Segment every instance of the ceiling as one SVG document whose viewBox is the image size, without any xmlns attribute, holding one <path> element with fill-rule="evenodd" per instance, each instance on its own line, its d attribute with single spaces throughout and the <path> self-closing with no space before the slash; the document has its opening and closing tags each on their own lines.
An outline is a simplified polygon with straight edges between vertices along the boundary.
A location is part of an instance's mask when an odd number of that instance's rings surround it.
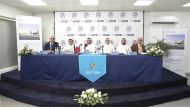
<svg viewBox="0 0 190 109">
<path fill-rule="evenodd" d="M 0 0 L 0 2 L 1 2 L 8 5 L 19 8 L 20 9 L 33 13 L 33 14 L 48 13 L 55 11 L 63 11 L 84 10 L 82 11 L 87 10 L 128 10 L 153 11 L 188 11 L 186 12 L 190 11 L 190 7 L 183 7 L 181 6 L 187 3 L 190 2 L 190 0 L 156 0 L 153 4 L 148 7 L 137 7 L 133 6 L 133 5 L 136 0 L 99 0 L 99 5 L 97 6 L 83 6 L 80 4 L 80 0 L 43 0 L 46 4 L 47 2 L 47 6 L 31 6 L 24 3 L 20 0 Z"/>
</svg>

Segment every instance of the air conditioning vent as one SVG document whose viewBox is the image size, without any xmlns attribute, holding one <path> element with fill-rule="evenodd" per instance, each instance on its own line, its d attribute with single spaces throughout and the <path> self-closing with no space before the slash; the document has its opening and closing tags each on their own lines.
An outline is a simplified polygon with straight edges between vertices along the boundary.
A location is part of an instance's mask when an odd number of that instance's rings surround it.
<svg viewBox="0 0 190 109">
<path fill-rule="evenodd" d="M 175 16 L 155 16 L 151 17 L 151 23 L 156 24 L 175 24 L 179 22 L 179 18 Z"/>
</svg>

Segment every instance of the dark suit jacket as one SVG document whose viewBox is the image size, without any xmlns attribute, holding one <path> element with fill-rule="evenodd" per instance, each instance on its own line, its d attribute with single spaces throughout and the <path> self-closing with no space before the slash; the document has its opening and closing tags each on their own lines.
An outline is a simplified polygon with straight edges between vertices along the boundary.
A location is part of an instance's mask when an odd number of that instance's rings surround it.
<svg viewBox="0 0 190 109">
<path fill-rule="evenodd" d="M 44 51 L 49 50 L 50 50 L 50 42 L 48 42 L 44 44 L 43 49 Z M 52 50 L 55 51 L 55 48 L 58 47 L 59 47 L 59 43 L 58 42 L 54 42 L 52 46 Z"/>
<path fill-rule="evenodd" d="M 133 46 L 132 44 L 131 50 L 134 52 L 138 52 L 138 44 L 134 44 Z M 142 44 L 143 53 L 144 52 L 146 52 L 145 46 Z"/>
</svg>

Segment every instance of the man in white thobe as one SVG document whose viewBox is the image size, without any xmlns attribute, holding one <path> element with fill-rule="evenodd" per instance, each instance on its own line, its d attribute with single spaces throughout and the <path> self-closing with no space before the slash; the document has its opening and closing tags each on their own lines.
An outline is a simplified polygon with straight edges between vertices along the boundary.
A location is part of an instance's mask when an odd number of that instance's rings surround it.
<svg viewBox="0 0 190 109">
<path fill-rule="evenodd" d="M 68 43 L 64 48 L 63 50 L 68 52 L 71 53 L 75 53 L 75 47 L 74 40 L 73 39 L 69 39 L 68 42 Z"/>
<path fill-rule="evenodd" d="M 84 45 L 84 51 L 89 51 L 87 52 L 95 53 L 96 49 L 95 45 L 93 44 L 92 43 L 92 39 L 91 38 L 87 38 L 86 43 Z"/>
<path fill-rule="evenodd" d="M 110 38 L 106 38 L 105 41 L 105 45 L 104 43 L 103 49 L 104 53 L 112 54 L 110 53 L 114 52 L 114 47 L 112 43 L 111 42 Z"/>
<path fill-rule="evenodd" d="M 124 37 L 123 39 L 122 37 L 121 42 L 117 47 L 116 50 L 118 51 L 116 52 L 122 53 L 127 55 L 127 53 L 128 55 L 130 51 L 131 53 L 131 49 L 129 45 L 127 45 L 127 41 Z"/>
</svg>

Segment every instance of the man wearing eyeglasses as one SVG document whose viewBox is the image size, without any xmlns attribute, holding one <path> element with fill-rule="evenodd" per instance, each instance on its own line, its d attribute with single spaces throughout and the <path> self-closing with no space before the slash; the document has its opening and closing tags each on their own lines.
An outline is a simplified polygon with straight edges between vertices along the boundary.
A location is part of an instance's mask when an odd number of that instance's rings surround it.
<svg viewBox="0 0 190 109">
<path fill-rule="evenodd" d="M 43 49 L 45 51 L 50 51 L 50 52 L 54 51 L 56 50 L 54 49 L 59 47 L 59 43 L 57 42 L 55 42 L 55 36 L 54 35 L 50 36 L 49 41 L 50 42 L 45 43 Z"/>
<path fill-rule="evenodd" d="M 131 49 L 133 52 L 142 53 L 146 52 L 145 46 L 143 45 L 143 41 L 142 37 L 140 37 L 137 39 L 137 43 L 132 45 Z"/>
</svg>

